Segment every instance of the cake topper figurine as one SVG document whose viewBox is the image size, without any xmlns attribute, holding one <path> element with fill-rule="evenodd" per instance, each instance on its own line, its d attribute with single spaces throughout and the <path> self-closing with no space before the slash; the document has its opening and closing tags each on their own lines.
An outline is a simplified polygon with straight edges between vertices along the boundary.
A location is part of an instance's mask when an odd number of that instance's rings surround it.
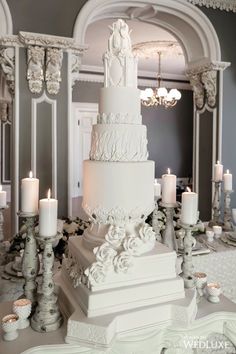
<svg viewBox="0 0 236 354">
<path fill-rule="evenodd" d="M 114 53 L 115 54 L 121 52 L 123 53 L 132 52 L 132 50 L 130 36 L 131 31 L 129 29 L 127 24 L 121 19 L 118 20 L 118 21 L 114 23 L 110 26 L 109 27 L 111 30 L 111 35 L 109 39 L 108 46 L 109 51 Z"/>
</svg>

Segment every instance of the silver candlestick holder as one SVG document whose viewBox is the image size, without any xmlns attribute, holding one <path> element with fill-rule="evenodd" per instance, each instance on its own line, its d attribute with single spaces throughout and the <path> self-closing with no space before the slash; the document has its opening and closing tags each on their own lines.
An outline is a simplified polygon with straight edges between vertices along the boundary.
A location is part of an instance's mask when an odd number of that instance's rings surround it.
<svg viewBox="0 0 236 354">
<path fill-rule="evenodd" d="M 36 305 L 37 299 L 37 287 L 36 278 L 38 274 L 39 270 L 39 259 L 36 240 L 35 235 L 35 223 L 38 213 L 34 213 L 18 212 L 18 216 L 25 219 L 25 225 L 27 229 L 27 233 L 25 241 L 25 245 L 24 250 L 22 262 L 22 273 L 25 280 L 24 289 L 24 296 L 32 302 L 33 309 Z"/>
<path fill-rule="evenodd" d="M 3 214 L 4 210 L 8 209 L 10 207 L 7 205 L 5 206 L 0 208 L 0 241 L 1 243 L 4 239 L 4 233 L 3 228 L 4 220 L 4 216 Z"/>
<path fill-rule="evenodd" d="M 189 225 L 181 223 L 182 228 L 184 229 L 185 233 L 183 241 L 183 261 L 181 265 L 182 273 L 180 274 L 184 281 L 184 287 L 187 288 L 192 288 L 195 286 L 194 267 L 192 261 L 192 249 L 195 242 L 195 240 L 192 236 L 192 232 L 194 225 Z"/>
<path fill-rule="evenodd" d="M 213 179 L 212 183 L 213 182 L 215 186 L 214 191 L 214 196 L 212 205 L 213 213 L 213 217 L 208 224 L 209 228 L 210 227 L 217 225 L 222 225 L 222 222 L 220 216 L 220 194 L 222 181 L 214 181 Z"/>
<path fill-rule="evenodd" d="M 165 203 L 161 202 L 160 205 L 166 209 L 166 221 L 165 228 L 162 234 L 162 242 L 172 250 L 176 251 L 177 252 L 178 251 L 178 247 L 175 233 L 173 221 L 174 209 L 177 205 L 176 203 Z"/>
<path fill-rule="evenodd" d="M 58 297 L 55 291 L 55 285 L 53 280 L 53 276 L 54 254 L 52 244 L 58 239 L 57 235 L 51 237 L 38 235 L 37 238 L 40 241 L 44 243 L 43 260 L 43 274 L 42 289 L 41 293 L 38 297 L 38 304 L 36 308 L 35 312 L 31 320 L 31 326 L 35 331 L 42 332 L 48 332 L 57 330 L 61 325 L 63 321 L 57 302 Z"/>
<path fill-rule="evenodd" d="M 231 190 L 224 190 L 224 212 L 223 229 L 225 231 L 233 231 L 234 229 L 232 220 L 231 203 L 231 194 L 235 191 Z"/>
</svg>

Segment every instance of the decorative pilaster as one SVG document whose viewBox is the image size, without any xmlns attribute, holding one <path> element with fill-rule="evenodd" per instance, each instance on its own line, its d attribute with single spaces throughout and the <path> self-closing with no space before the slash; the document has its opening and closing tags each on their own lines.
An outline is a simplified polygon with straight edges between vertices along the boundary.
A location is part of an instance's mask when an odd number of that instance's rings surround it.
<svg viewBox="0 0 236 354">
<path fill-rule="evenodd" d="M 58 94 L 59 90 L 60 90 L 61 74 L 61 68 L 62 64 L 63 54 L 62 50 L 57 48 L 47 48 L 46 53 L 46 72 L 45 77 L 46 85 L 48 93 L 54 95 Z"/>
<path fill-rule="evenodd" d="M 27 63 L 28 67 L 27 72 L 27 78 L 29 86 L 30 91 L 33 93 L 40 93 L 42 90 L 43 83 L 44 77 L 44 62 L 45 52 L 43 47 L 35 46 L 29 46 L 27 52 Z"/>
</svg>

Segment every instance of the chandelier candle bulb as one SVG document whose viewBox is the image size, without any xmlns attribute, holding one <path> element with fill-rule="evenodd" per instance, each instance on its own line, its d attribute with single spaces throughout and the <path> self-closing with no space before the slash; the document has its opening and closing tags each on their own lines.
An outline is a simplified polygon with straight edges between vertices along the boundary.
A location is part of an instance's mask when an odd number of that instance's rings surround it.
<svg viewBox="0 0 236 354">
<path fill-rule="evenodd" d="M 53 236 L 57 235 L 57 219 L 58 205 L 58 201 L 55 199 L 51 198 L 51 193 L 49 188 L 48 195 L 48 197 L 44 199 L 41 199 L 39 203 L 39 235 L 42 236 Z"/>
<path fill-rule="evenodd" d="M 176 175 L 170 174 L 170 170 L 168 167 L 167 174 L 162 174 L 162 202 L 168 204 L 175 204 L 176 202 Z"/>
<path fill-rule="evenodd" d="M 27 213 L 38 213 L 38 209 L 39 189 L 39 179 L 35 178 L 33 178 L 33 174 L 31 170 L 29 173 L 29 177 L 27 178 L 23 178 L 21 181 L 21 211 Z"/>
<path fill-rule="evenodd" d="M 0 208 L 5 208 L 7 204 L 7 203 L 6 199 L 7 195 L 6 191 L 3 191 L 2 189 L 2 185 L 0 185 Z"/>
<path fill-rule="evenodd" d="M 223 176 L 224 186 L 224 190 L 227 191 L 231 191 L 232 189 L 232 175 L 229 171 L 228 169 L 227 169 Z"/>
<path fill-rule="evenodd" d="M 183 224 L 190 225 L 194 225 L 197 223 L 198 215 L 198 197 L 197 193 L 193 192 L 188 188 L 188 191 L 182 193 L 181 215 L 181 220 Z"/>
<path fill-rule="evenodd" d="M 221 162 L 218 161 L 217 162 L 214 166 L 214 178 L 213 178 L 215 182 L 217 182 L 222 181 L 223 177 L 223 165 L 219 163 Z"/>
<path fill-rule="evenodd" d="M 160 198 L 161 196 L 161 184 L 157 182 L 157 180 L 155 177 L 154 182 L 154 195 L 156 198 Z"/>
</svg>

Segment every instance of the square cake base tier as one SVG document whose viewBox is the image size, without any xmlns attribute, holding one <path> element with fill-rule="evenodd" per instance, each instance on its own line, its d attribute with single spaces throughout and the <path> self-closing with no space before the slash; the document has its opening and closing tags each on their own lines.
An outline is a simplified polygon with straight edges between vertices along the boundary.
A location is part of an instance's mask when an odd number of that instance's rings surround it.
<svg viewBox="0 0 236 354">
<path fill-rule="evenodd" d="M 106 278 L 103 282 L 91 285 L 91 291 L 98 291 L 140 284 L 149 283 L 161 280 L 173 279 L 176 278 L 176 261 L 177 257 L 176 252 L 172 251 L 162 243 L 156 242 L 154 248 L 150 251 L 139 256 L 133 258 L 134 265 L 125 273 L 118 273 L 109 268 L 109 272 L 106 276 Z M 78 269 L 86 269 L 93 263 L 96 261 L 95 257 L 92 251 L 84 247 L 83 237 L 74 236 L 76 237 L 70 237 L 68 247 L 69 245 L 69 255 Z"/>
<path fill-rule="evenodd" d="M 68 318 L 66 339 L 65 337 L 65 342 L 73 344 L 77 343 L 82 345 L 104 349 L 111 347 L 114 340 L 120 334 L 128 334 L 135 330 L 142 330 L 150 328 L 161 329 L 173 325 L 183 326 L 191 323 L 196 317 L 197 310 L 195 290 L 190 289 L 186 290 L 184 298 L 159 304 L 148 305 L 133 309 L 125 310 L 94 317 L 87 317 L 81 308 L 78 302 L 78 296 L 77 292 L 71 289 L 61 272 L 55 277 L 55 281 L 59 288 L 59 305 L 64 316 Z M 124 304 L 126 299 L 123 297 Z"/>
<path fill-rule="evenodd" d="M 85 285 L 81 284 L 78 287 L 74 288 L 66 267 L 66 261 L 64 261 L 61 273 L 61 280 L 63 281 L 64 287 L 72 295 L 87 317 L 92 317 L 104 315 L 137 308 L 166 302 L 181 299 L 185 297 L 183 279 L 175 276 L 175 278 L 142 283 L 116 288 L 110 288 L 105 290 L 95 291 L 89 290 Z"/>
</svg>

